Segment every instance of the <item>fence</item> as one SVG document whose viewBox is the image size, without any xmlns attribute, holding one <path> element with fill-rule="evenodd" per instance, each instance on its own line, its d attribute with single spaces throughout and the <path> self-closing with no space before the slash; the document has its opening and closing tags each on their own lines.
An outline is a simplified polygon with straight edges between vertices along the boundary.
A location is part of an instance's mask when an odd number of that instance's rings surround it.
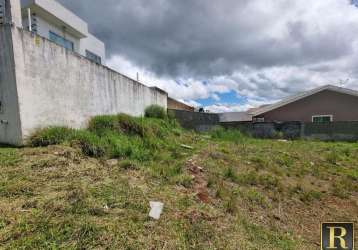
<svg viewBox="0 0 358 250">
<path fill-rule="evenodd" d="M 245 123 L 239 122 L 229 122 L 225 123 L 220 123 L 220 125 L 226 128 L 237 129 L 241 130 L 243 133 L 248 134 L 254 137 L 261 138 L 276 138 L 297 139 L 302 136 L 302 124 L 299 122 L 288 122 L 282 123 L 264 122 L 260 123 L 246 122 Z"/>
<path fill-rule="evenodd" d="M 257 138 L 268 138 L 301 139 L 312 139 L 326 141 L 358 141 L 358 121 L 344 122 L 318 123 L 285 122 L 280 123 L 268 122 L 260 122 L 256 123 L 250 122 L 219 122 L 219 114 L 203 113 L 175 110 L 171 110 L 180 124 L 185 128 L 195 130 L 200 132 L 207 131 L 216 126 L 221 126 L 230 129 L 238 129 L 245 133 Z"/>
<path fill-rule="evenodd" d="M 180 110 L 169 109 L 169 112 L 172 112 L 181 126 L 187 129 L 191 129 L 200 132 L 209 131 L 212 127 L 220 125 L 219 121 L 219 117 L 217 114 L 207 113 L 192 112 L 188 111 Z"/>
<path fill-rule="evenodd" d="M 301 138 L 306 139 L 313 139 L 325 141 L 358 141 L 358 122 L 342 122 L 320 123 L 311 123 L 291 122 L 275 123 L 271 122 L 257 123 L 239 123 L 232 122 L 230 123 L 221 123 L 221 126 L 228 128 L 236 128 L 247 134 L 251 135 L 258 138 L 274 138 L 297 139 Z"/>
<path fill-rule="evenodd" d="M 353 122 L 343 122 L 321 123 L 307 123 L 303 124 L 304 137 L 307 138 L 330 141 L 358 141 L 358 122 L 351 121 Z"/>
</svg>

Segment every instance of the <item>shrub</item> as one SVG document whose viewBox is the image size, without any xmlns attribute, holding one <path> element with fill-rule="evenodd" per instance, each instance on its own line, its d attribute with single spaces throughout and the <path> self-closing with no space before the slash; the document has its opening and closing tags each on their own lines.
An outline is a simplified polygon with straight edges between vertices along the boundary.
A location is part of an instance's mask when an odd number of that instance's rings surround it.
<svg viewBox="0 0 358 250">
<path fill-rule="evenodd" d="M 40 129 L 38 130 L 30 136 L 29 141 L 30 145 L 34 147 L 44 147 L 46 146 L 59 144 L 63 143 L 72 137 L 74 130 L 69 128 L 63 127 L 50 127 L 48 128 Z"/>
<path fill-rule="evenodd" d="M 167 118 L 167 114 L 166 110 L 162 107 L 158 105 L 151 105 L 145 109 L 145 117 L 150 118 L 165 119 Z"/>
</svg>

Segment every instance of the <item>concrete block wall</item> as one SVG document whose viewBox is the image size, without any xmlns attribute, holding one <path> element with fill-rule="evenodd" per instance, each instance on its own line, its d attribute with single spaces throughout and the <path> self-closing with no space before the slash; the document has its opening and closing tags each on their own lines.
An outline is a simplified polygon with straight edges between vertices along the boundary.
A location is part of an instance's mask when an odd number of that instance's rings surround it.
<svg viewBox="0 0 358 250">
<path fill-rule="evenodd" d="M 182 127 L 200 132 L 203 132 L 208 131 L 214 127 L 220 125 L 219 120 L 219 116 L 218 114 L 208 113 L 190 112 L 192 111 L 179 110 L 172 109 L 168 110 L 173 113 L 175 117 Z"/>
<path fill-rule="evenodd" d="M 0 100 L 1 104 L 0 115 L 0 143 L 19 145 L 23 144 L 27 137 L 36 129 L 51 126 L 66 126 L 76 128 L 84 128 L 91 117 L 98 115 L 124 113 L 135 116 L 142 116 L 147 106 L 154 104 L 167 108 L 167 93 L 157 88 L 151 88 L 144 85 L 110 69 L 92 62 L 84 57 L 63 48 L 48 40 L 24 30 L 16 25 L 1 25 L 0 30 Z"/>
</svg>

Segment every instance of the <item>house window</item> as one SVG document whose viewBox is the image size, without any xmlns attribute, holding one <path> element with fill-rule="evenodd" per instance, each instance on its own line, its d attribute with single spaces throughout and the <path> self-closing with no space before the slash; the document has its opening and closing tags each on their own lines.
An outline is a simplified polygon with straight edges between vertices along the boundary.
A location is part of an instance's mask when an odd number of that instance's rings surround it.
<svg viewBox="0 0 358 250">
<path fill-rule="evenodd" d="M 49 33 L 49 39 L 59 45 L 63 47 L 72 51 L 74 50 L 74 43 L 59 35 L 51 31 Z"/>
<path fill-rule="evenodd" d="M 3 25 L 5 22 L 5 2 L 4 0 L 0 0 L 0 25 Z"/>
<path fill-rule="evenodd" d="M 86 51 L 86 57 L 90 60 L 99 64 L 101 64 L 101 57 L 87 50 Z"/>
<path fill-rule="evenodd" d="M 314 115 L 316 116 L 312 116 L 312 122 L 315 123 L 328 123 L 333 121 L 333 116 L 331 115 Z"/>
<path fill-rule="evenodd" d="M 254 119 L 253 117 L 253 122 L 265 122 L 265 118 L 263 117 L 255 117 Z"/>
</svg>

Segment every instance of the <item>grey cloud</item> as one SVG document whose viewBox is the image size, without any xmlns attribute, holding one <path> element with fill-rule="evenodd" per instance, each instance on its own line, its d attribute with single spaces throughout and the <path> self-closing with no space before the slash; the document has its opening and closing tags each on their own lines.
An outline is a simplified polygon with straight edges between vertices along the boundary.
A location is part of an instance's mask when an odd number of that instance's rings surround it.
<svg viewBox="0 0 358 250">
<path fill-rule="evenodd" d="M 217 1 L 197 0 L 58 0 L 88 21 L 91 31 L 107 44 L 108 57 L 120 55 L 140 70 L 144 69 L 156 75 L 149 80 L 159 80 L 156 84 L 165 89 L 174 97 L 189 100 L 205 98 L 216 93 L 234 90 L 240 95 L 246 96 L 249 102 L 254 104 L 270 102 L 321 84 L 334 83 L 342 79 L 351 78 L 346 87 L 358 88 L 358 10 L 347 1 L 337 0 L 294 1 L 280 0 L 269 1 L 265 0 L 223 0 Z"/>
<path fill-rule="evenodd" d="M 352 30 L 348 30 L 337 27 L 329 30 L 319 31 L 308 36 L 307 29 L 309 24 L 297 21 L 286 23 L 286 34 L 279 38 L 265 33 L 270 27 L 276 25 L 281 14 L 295 7 L 294 1 L 279 1 L 277 12 L 266 12 L 257 8 L 254 1 L 220 0 L 222 1 L 190 0 L 101 0 L 59 0 L 89 22 L 93 32 L 106 42 L 109 55 L 120 54 L 131 60 L 136 64 L 145 67 L 160 76 L 181 77 L 194 77 L 207 78 L 218 75 L 228 75 L 246 66 L 258 69 L 275 66 L 290 65 L 301 65 L 340 58 L 352 52 Z"/>
</svg>

